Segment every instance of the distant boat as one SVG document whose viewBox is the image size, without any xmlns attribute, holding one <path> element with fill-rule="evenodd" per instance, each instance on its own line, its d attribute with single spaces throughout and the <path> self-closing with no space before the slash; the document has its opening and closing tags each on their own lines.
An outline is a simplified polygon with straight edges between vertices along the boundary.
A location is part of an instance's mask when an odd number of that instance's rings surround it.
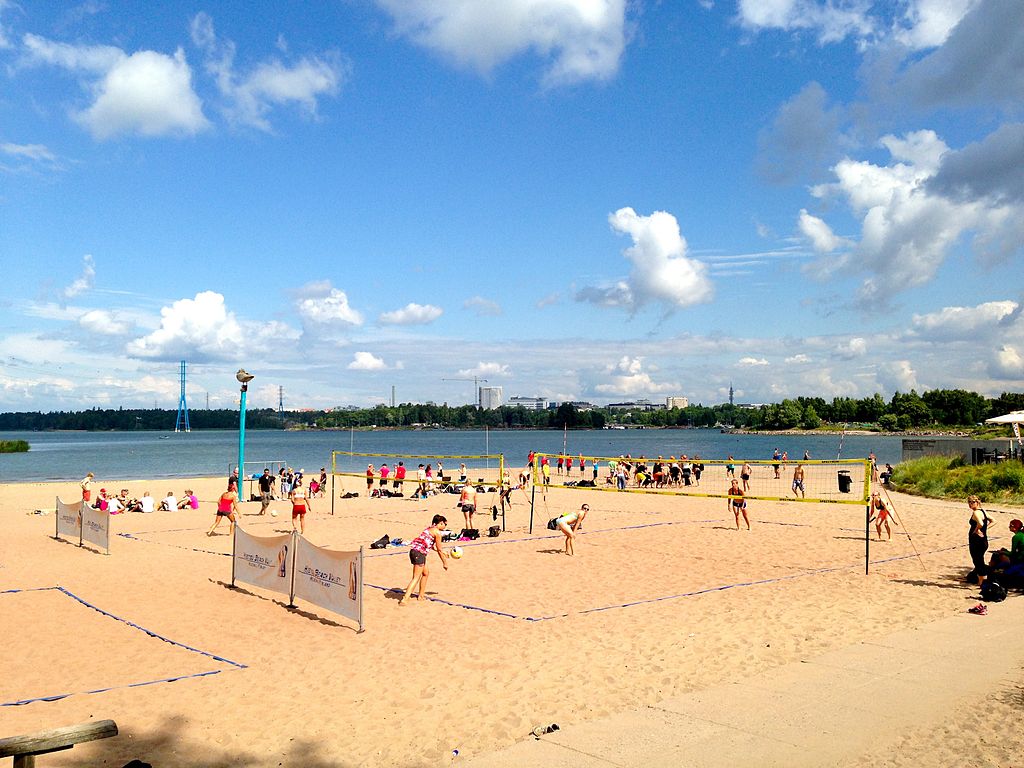
<svg viewBox="0 0 1024 768">
<path fill-rule="evenodd" d="M 168 435 L 162 435 L 158 437 L 158 439 L 163 440 L 170 439 L 170 436 Z"/>
</svg>

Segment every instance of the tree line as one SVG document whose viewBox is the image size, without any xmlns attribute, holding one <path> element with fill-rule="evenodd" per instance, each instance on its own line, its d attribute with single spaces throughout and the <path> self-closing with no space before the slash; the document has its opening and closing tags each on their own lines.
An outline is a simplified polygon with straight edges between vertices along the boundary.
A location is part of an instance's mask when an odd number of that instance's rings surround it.
<svg viewBox="0 0 1024 768">
<path fill-rule="evenodd" d="M 802 397 L 754 407 L 725 404 L 658 410 L 597 408 L 583 411 L 569 403 L 538 411 L 510 405 L 484 411 L 471 405 L 456 406 L 407 403 L 393 406 L 381 405 L 363 409 L 285 411 L 283 415 L 270 408 L 246 410 L 246 429 L 327 428 L 408 428 L 581 429 L 620 425 L 652 427 L 732 427 L 757 430 L 814 429 L 827 425 L 853 425 L 885 431 L 973 426 L 991 416 L 1024 409 L 1024 393 L 1004 393 L 994 399 L 964 390 L 937 389 L 923 392 L 895 393 L 888 402 L 878 393 L 866 398 L 837 397 L 829 401 L 819 397 Z M 102 431 L 173 430 L 178 410 L 148 409 L 93 409 L 79 411 L 0 413 L 0 431 L 73 430 Z M 239 419 L 237 409 L 204 410 L 189 411 L 191 429 L 238 429 Z"/>
</svg>

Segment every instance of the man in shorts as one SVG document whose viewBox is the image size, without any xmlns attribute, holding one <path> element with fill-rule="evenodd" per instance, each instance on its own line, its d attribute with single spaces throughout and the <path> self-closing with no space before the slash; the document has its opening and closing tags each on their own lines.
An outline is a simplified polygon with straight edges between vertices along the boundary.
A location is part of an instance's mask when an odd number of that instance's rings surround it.
<svg viewBox="0 0 1024 768">
<path fill-rule="evenodd" d="M 265 468 L 262 474 L 258 480 L 258 485 L 261 496 L 261 506 L 260 515 L 264 515 L 273 497 L 273 490 L 275 479 L 271 474 L 269 468 Z"/>
<path fill-rule="evenodd" d="M 406 469 L 403 462 L 399 461 L 394 473 L 393 488 L 394 491 L 400 491 L 406 475 Z"/>
<path fill-rule="evenodd" d="M 792 491 L 794 495 L 800 498 L 805 498 L 804 477 L 804 468 L 802 464 L 797 464 L 794 471 L 792 483 Z"/>
</svg>

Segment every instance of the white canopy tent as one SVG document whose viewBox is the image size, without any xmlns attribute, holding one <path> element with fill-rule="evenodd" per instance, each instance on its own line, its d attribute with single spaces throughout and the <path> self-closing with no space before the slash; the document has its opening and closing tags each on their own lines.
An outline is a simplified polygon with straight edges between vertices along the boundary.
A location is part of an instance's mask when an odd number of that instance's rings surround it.
<svg viewBox="0 0 1024 768">
<path fill-rule="evenodd" d="M 1022 438 L 1020 425 L 1024 422 L 1024 410 L 1017 410 L 1003 415 L 987 419 L 985 423 L 1002 424 L 1008 424 L 1012 426 L 1013 432 L 1019 446 L 1024 447 L 1024 441 Z M 1010 444 L 1012 447 L 1012 440 Z"/>
<path fill-rule="evenodd" d="M 991 418 L 986 420 L 986 423 L 1005 424 L 1019 424 L 1024 423 L 1024 410 L 1018 410 L 999 416 Z"/>
</svg>

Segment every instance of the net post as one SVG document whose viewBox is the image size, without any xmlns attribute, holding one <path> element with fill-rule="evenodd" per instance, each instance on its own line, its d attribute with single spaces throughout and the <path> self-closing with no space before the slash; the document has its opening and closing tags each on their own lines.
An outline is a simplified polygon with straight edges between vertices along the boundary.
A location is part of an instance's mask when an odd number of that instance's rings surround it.
<svg viewBox="0 0 1024 768">
<path fill-rule="evenodd" d="M 60 500 L 59 496 L 55 496 L 55 529 L 54 538 L 59 540 L 59 530 L 60 508 Z M 84 506 L 84 497 L 82 503 Z"/>
<path fill-rule="evenodd" d="M 237 534 L 239 526 L 237 522 L 233 527 L 232 532 L 232 552 L 231 559 L 232 557 L 231 572 L 231 582 L 230 586 L 234 589 L 235 585 L 236 551 L 236 546 Z"/>
<path fill-rule="evenodd" d="M 530 466 L 530 481 L 531 485 L 530 510 L 529 533 L 532 534 L 533 529 L 535 502 L 536 488 L 536 480 L 534 467 L 537 463 L 537 458 L 538 454 L 534 453 L 534 462 Z"/>
<path fill-rule="evenodd" d="M 336 451 L 331 451 L 331 487 L 330 491 L 331 497 L 331 513 L 332 517 L 335 513 L 335 483 L 336 461 Z"/>
<path fill-rule="evenodd" d="M 298 532 L 293 530 L 291 534 L 291 576 L 289 594 L 289 602 L 287 607 L 293 609 L 297 607 L 294 603 L 295 589 L 295 570 L 297 558 L 297 540 L 299 536 Z"/>
<path fill-rule="evenodd" d="M 359 628 L 358 633 L 364 633 L 363 606 L 363 570 L 364 546 L 360 545 L 358 557 L 358 567 L 357 571 L 358 587 L 358 617 Z"/>
</svg>

